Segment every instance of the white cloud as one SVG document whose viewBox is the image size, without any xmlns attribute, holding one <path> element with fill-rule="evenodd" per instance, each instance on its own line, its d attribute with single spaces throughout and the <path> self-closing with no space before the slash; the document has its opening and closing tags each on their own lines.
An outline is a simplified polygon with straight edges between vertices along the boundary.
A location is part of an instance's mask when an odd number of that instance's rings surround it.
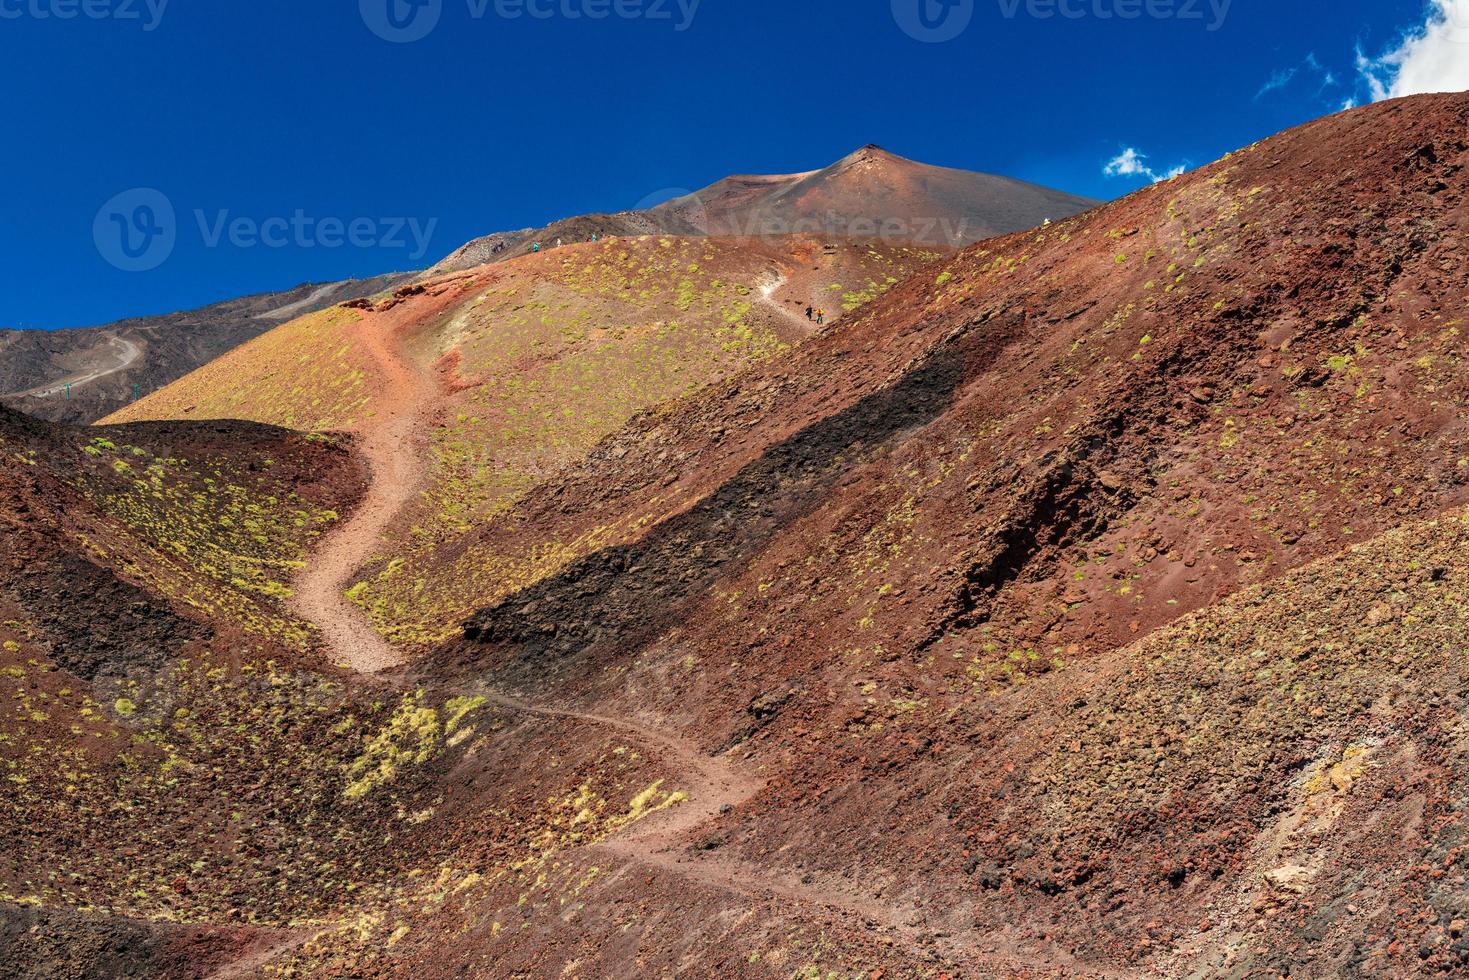
<svg viewBox="0 0 1469 980">
<path fill-rule="evenodd" d="M 1188 169 L 1186 164 L 1177 165 L 1160 174 L 1146 163 L 1147 157 L 1134 148 L 1129 147 L 1104 165 L 1104 175 L 1111 177 L 1129 177 L 1140 176 L 1148 178 L 1153 183 L 1163 182 L 1183 174 Z"/>
<path fill-rule="evenodd" d="M 1126 148 L 1122 153 L 1106 164 L 1104 171 L 1107 176 L 1130 176 L 1144 173 L 1145 169 L 1141 162 L 1143 158 L 1135 148 Z"/>
<path fill-rule="evenodd" d="M 1271 92 L 1285 88 L 1295 77 L 1298 71 L 1294 68 L 1276 71 L 1272 76 L 1261 88 L 1255 96 L 1257 100 Z"/>
<path fill-rule="evenodd" d="M 1339 85 L 1339 80 L 1336 74 L 1324 66 L 1313 51 L 1299 65 L 1275 71 L 1257 92 L 1254 99 L 1259 100 L 1268 94 L 1285 89 L 1302 76 L 1315 80 L 1317 84 L 1315 95 L 1319 97 L 1323 95 L 1330 89 Z"/>
<path fill-rule="evenodd" d="M 1374 101 L 1422 93 L 1469 91 L 1469 0 L 1431 0 L 1426 22 L 1405 35 L 1398 47 L 1376 58 L 1370 58 L 1358 51 L 1357 68 Z"/>
</svg>

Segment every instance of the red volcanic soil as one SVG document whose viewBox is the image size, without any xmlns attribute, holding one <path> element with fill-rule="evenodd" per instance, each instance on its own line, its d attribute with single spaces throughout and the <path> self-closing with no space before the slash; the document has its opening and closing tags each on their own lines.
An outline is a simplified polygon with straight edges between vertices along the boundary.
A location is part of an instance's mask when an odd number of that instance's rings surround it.
<svg viewBox="0 0 1469 980">
<path fill-rule="evenodd" d="M 220 674 L 200 662 L 165 704 L 99 704 L 117 738 L 64 701 L 84 658 L 62 665 L 40 641 L 6 649 L 19 711 L 4 716 L 0 754 L 25 809 L 0 827 L 0 950 L 36 974 L 177 963 L 180 944 L 200 943 L 196 975 L 411 977 L 1296 977 L 1462 975 L 1469 961 L 1464 717 L 1469 714 L 1469 430 L 1464 335 L 1469 95 L 1388 102 L 1313 123 L 1079 217 L 977 245 L 918 275 L 789 352 L 640 415 L 460 543 L 516 571 L 554 554 L 559 569 L 474 614 L 457 637 L 382 683 L 312 672 L 300 656 Z M 56 938 L 126 935 L 142 919 L 143 933 L 92 959 L 68 960 Z M 55 479 L 55 469 L 18 460 L 6 428 L 6 486 Z M 323 455 L 321 501 L 360 485 Z M 227 620 L 174 606 L 168 614 L 204 629 Z M 165 622 L 146 595 L 130 606 L 149 624 Z M 89 609 L 83 618 L 109 643 L 117 633 Z M 301 455 L 288 482 L 314 493 Z M 44 525 L 12 506 L 9 526 Z M 102 761 L 71 771 L 73 749 Z"/>
<path fill-rule="evenodd" d="M 212 534 L 211 526 L 234 525 L 238 509 L 270 503 L 256 512 L 262 524 L 285 516 L 285 506 L 349 509 L 361 492 L 363 479 L 358 463 L 344 446 L 261 425 L 237 422 L 139 424 L 83 430 L 45 423 L 0 407 L 0 519 L 8 531 L 0 540 L 0 566 L 6 569 L 0 597 L 16 604 L 17 617 L 58 666 L 81 678 L 158 667 L 220 631 L 219 642 L 233 641 L 239 625 L 208 614 L 205 602 L 211 595 L 240 612 L 250 607 L 285 618 L 280 602 L 231 579 L 212 559 L 190 551 L 190 545 Z M 252 536 L 268 528 L 256 525 L 249 535 L 240 527 L 240 541 L 214 537 L 242 563 L 264 564 L 277 553 Z M 306 539 L 310 531 L 291 511 L 289 536 Z"/>
<path fill-rule="evenodd" d="M 427 677 L 465 671 L 591 706 L 631 705 L 717 752 L 735 751 L 768 780 L 767 789 L 700 832 L 750 867 L 877 897 L 929 930 L 936 951 L 1020 958 L 1061 973 L 1155 970 L 1212 973 L 1444 970 L 1457 959 L 1458 898 L 1432 882 L 1455 870 L 1462 832 L 1448 752 L 1462 702 L 1462 652 L 1442 623 L 1404 617 L 1421 591 L 1459 596 L 1459 563 L 1433 568 L 1404 545 L 1360 547 L 1394 528 L 1450 515 L 1469 498 L 1463 355 L 1467 96 L 1400 101 L 1322 120 L 1076 219 L 979 245 L 773 364 L 694 397 L 673 414 L 642 418 L 479 537 L 509 551 L 658 514 L 645 534 L 597 552 L 480 614 L 424 667 Z M 1357 646 L 1354 635 L 1396 621 L 1401 653 Z M 1409 651 L 1422 662 L 1382 691 Z M 646 944 L 662 949 L 680 934 L 669 924 Z M 1307 586 L 1285 576 L 1320 558 Z"/>
</svg>

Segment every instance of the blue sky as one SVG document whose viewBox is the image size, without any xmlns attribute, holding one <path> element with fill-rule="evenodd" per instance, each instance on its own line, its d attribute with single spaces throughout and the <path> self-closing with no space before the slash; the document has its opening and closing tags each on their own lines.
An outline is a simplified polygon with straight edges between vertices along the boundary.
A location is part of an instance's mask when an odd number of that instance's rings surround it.
<svg viewBox="0 0 1469 980">
<path fill-rule="evenodd" d="M 1462 0 L 1339 0 L 1331 5 L 1273 0 L 395 0 L 396 22 L 379 0 L 0 0 L 0 79 L 4 85 L 0 255 L 8 288 L 0 292 L 0 326 L 58 327 L 179 309 L 293 284 L 425 266 L 471 237 L 589 211 L 626 209 L 661 188 L 695 188 L 732 172 L 790 172 L 820 167 L 870 141 L 921 161 L 1006 174 L 1098 197 L 1116 197 L 1177 166 L 1199 165 L 1265 135 L 1393 90 L 1394 77 L 1460 71 L 1469 43 L 1404 56 L 1403 34 L 1430 22 L 1428 5 Z M 175 213 L 165 255 L 118 256 L 115 237 L 160 231 L 160 196 L 124 196 L 99 218 L 106 203 L 136 188 L 154 189 Z"/>
</svg>

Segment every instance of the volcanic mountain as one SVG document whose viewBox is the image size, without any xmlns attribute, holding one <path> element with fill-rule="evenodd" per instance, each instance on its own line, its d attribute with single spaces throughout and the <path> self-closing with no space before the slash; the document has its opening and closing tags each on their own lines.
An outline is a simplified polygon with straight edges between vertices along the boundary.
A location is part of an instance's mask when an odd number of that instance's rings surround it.
<svg viewBox="0 0 1469 980">
<path fill-rule="evenodd" d="M 702 191 L 648 210 L 572 217 L 543 228 L 496 234 L 467 243 L 424 276 L 428 278 L 529 254 L 536 243 L 583 242 L 594 236 L 733 235 L 779 237 L 797 232 L 837 238 L 877 237 L 894 244 L 916 243 L 954 247 L 1082 211 L 1098 202 L 1006 178 L 917 164 L 869 146 L 821 171 L 778 177 L 730 177 Z M 185 375 L 285 321 L 343 302 L 387 291 L 416 277 L 418 273 L 403 273 L 245 297 L 186 312 L 131 319 L 100 327 L 51 331 L 0 331 L 0 401 L 33 415 L 55 421 L 91 423 Z"/>
<path fill-rule="evenodd" d="M 250 296 L 186 312 L 130 319 L 103 326 L 45 331 L 0 330 L 0 401 L 39 418 L 78 423 L 92 423 L 142 395 L 149 394 L 242 343 L 290 319 L 346 300 L 372 295 L 400 284 L 411 277 L 400 274 L 325 284 L 306 284 L 287 291 Z"/>
<path fill-rule="evenodd" d="M 919 164 L 870 144 L 823 169 L 807 173 L 778 176 L 738 176 L 727 178 L 689 196 L 674 199 L 652 210 L 661 217 L 690 223 L 712 235 L 782 234 L 794 231 L 832 235 L 876 235 L 957 247 L 1078 214 L 1100 202 L 1005 177 Z"/>
<path fill-rule="evenodd" d="M 793 238 L 760 246 L 717 238 L 612 239 L 430 280 L 279 328 L 226 375 L 187 379 L 130 409 L 127 427 L 69 431 L 4 419 L 0 509 L 21 564 L 62 551 L 78 559 L 28 593 L 5 585 L 0 762 L 14 798 L 0 826 L 0 956 L 24 975 L 149 971 L 159 975 L 919 977 L 1455 975 L 1465 969 L 1469 553 L 1469 383 L 1464 372 L 1469 95 L 1386 102 L 1311 123 L 1088 213 L 932 257 Z M 101 671 L 71 652 L 176 619 L 137 671 Z M 75 614 L 85 628 L 68 647 L 41 588 L 91 596 L 112 579 L 138 591 Z M 350 439 L 224 421 L 139 423 L 144 416 L 227 414 L 243 406 L 286 423 L 351 429 Z M 827 278 L 853 309 L 816 330 L 789 316 Z"/>
<path fill-rule="evenodd" d="M 527 252 L 536 242 L 585 241 L 592 236 L 655 234 L 729 236 L 821 235 L 835 237 L 880 237 L 887 241 L 960 246 L 1078 214 L 1100 202 L 1009 178 L 916 163 L 869 144 L 822 170 L 777 176 L 734 176 L 645 210 L 573 218 L 539 229 L 489 236 L 467 244 L 436 266 L 434 273 L 454 271 Z"/>
</svg>

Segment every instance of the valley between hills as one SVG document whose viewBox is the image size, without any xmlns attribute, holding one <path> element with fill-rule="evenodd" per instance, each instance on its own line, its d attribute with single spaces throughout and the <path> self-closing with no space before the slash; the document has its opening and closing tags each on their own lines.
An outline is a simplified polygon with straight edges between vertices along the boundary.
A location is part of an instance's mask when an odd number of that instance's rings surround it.
<svg viewBox="0 0 1469 980">
<path fill-rule="evenodd" d="M 1469 381 L 1464 373 L 1469 95 L 1388 101 L 1321 119 L 1105 205 L 1041 193 L 945 177 L 871 147 L 813 174 L 728 180 L 698 202 L 670 201 L 657 228 L 590 218 L 558 248 L 473 243 L 434 268 L 287 318 L 84 427 L 0 410 L 0 778 L 0 960 L 19 977 L 1178 977 L 1458 975 L 1469 963 L 1465 617 L 1469 614 Z M 982 187 L 1016 223 L 970 241 L 737 231 L 872 202 L 905 222 L 934 202 L 969 215 L 963 187 Z"/>
</svg>

